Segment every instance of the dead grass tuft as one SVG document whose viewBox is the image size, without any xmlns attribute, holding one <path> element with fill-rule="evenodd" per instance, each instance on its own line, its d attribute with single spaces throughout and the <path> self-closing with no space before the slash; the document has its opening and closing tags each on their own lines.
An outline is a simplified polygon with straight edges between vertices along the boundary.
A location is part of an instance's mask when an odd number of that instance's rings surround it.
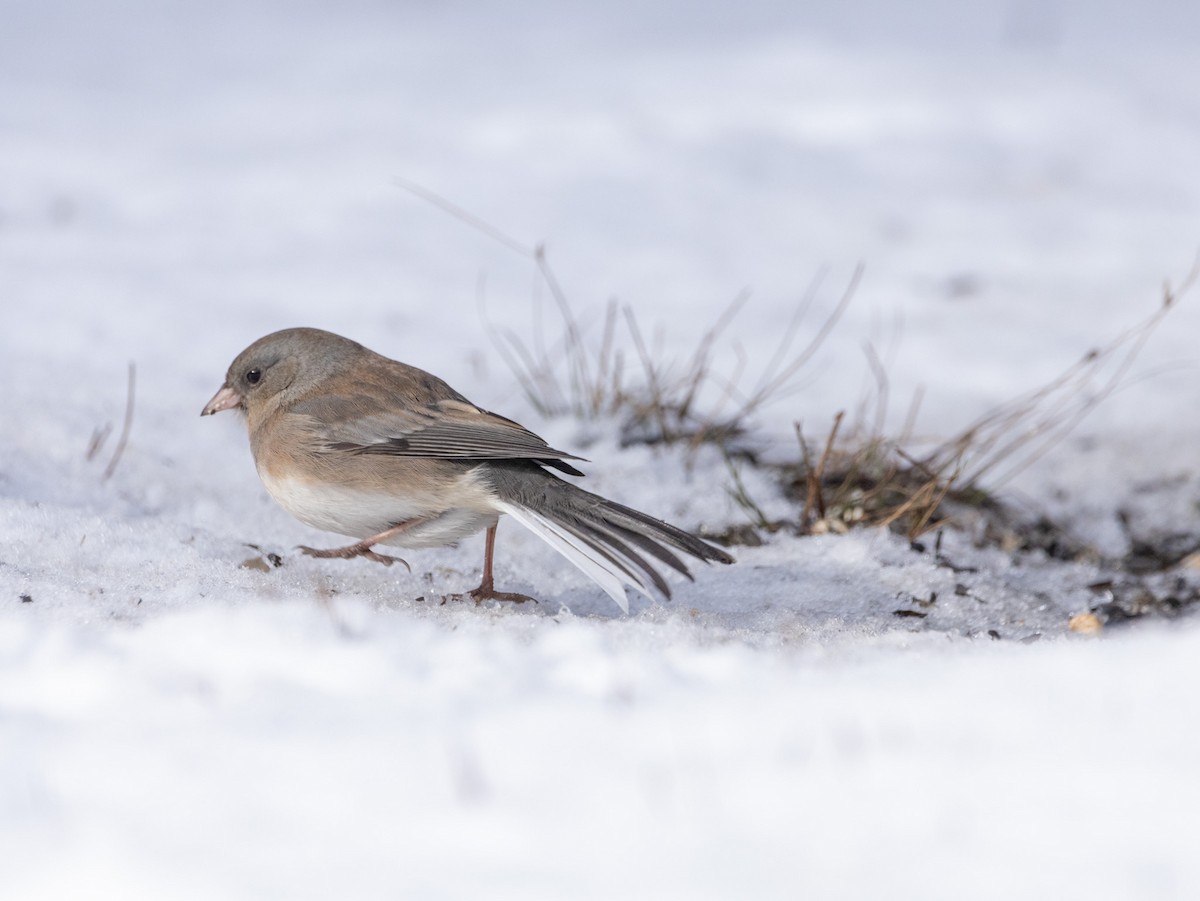
<svg viewBox="0 0 1200 901">
<path fill-rule="evenodd" d="M 815 446 L 796 425 L 800 459 L 784 469 L 784 488 L 803 506 L 795 528 L 804 533 L 843 532 L 855 526 L 889 527 L 914 539 L 953 520 L 965 510 L 999 510 L 994 492 L 1064 439 L 1107 398 L 1126 384 L 1130 368 L 1148 339 L 1200 275 L 1200 261 L 1175 291 L 1165 285 L 1161 304 L 1149 317 L 1118 335 L 1105 346 L 1091 350 L 1048 383 L 991 409 L 951 438 L 916 452 L 911 433 L 918 397 L 899 438 L 888 438 L 881 429 L 882 415 L 875 415 L 872 428 L 860 425 L 870 417 L 860 414 L 859 426 L 846 432 L 839 412 L 823 442 Z M 886 378 L 874 354 L 868 354 L 876 379 L 876 399 L 887 398 Z"/>
<path fill-rule="evenodd" d="M 556 318 L 548 341 L 537 303 L 532 341 L 493 323 L 494 342 L 531 404 L 545 417 L 618 418 L 624 444 L 716 444 L 724 453 L 731 478 L 730 492 L 750 521 L 706 537 L 732 544 L 761 544 L 760 533 L 787 529 L 801 533 L 844 532 L 859 526 L 889 528 L 915 539 L 970 512 L 985 512 L 985 539 L 1009 550 L 1035 545 L 1057 556 L 1071 557 L 1087 551 L 1042 517 L 1017 533 L 1006 510 L 993 493 L 1069 435 L 1097 407 L 1126 384 L 1131 366 L 1156 328 L 1200 277 L 1200 258 L 1175 291 L 1166 285 L 1159 309 L 1103 346 L 1089 351 L 1050 382 L 993 408 L 945 441 L 916 441 L 913 430 L 922 396 L 915 396 L 898 436 L 886 432 L 889 390 L 886 367 L 871 344 L 865 350 L 874 387 L 852 420 L 838 412 L 824 437 L 814 442 L 796 422 L 799 458 L 779 468 L 785 491 L 801 508 L 796 520 L 770 520 L 747 491 L 737 461 L 758 462 L 744 441 L 763 406 L 795 394 L 805 383 L 804 370 L 847 310 L 862 277 L 860 266 L 803 346 L 798 337 L 822 289 L 824 273 L 811 282 L 775 349 L 752 380 L 746 377 L 751 362 L 738 346 L 732 371 L 717 372 L 717 348 L 750 298 L 745 290 L 732 300 L 683 359 L 666 359 L 659 341 L 649 341 L 632 308 L 611 300 L 597 319 L 579 315 L 550 266 L 543 246 L 529 248 L 495 227 L 419 185 L 397 180 L 399 185 L 534 262 L 538 286 L 548 291 Z"/>
<path fill-rule="evenodd" d="M 801 344 L 801 332 L 823 293 L 825 273 L 819 273 L 808 286 L 771 356 L 757 367 L 735 342 L 726 341 L 730 327 L 749 302 L 750 292 L 742 290 L 710 324 L 692 350 L 679 358 L 669 358 L 661 349 L 661 334 L 651 341 L 632 307 L 610 299 L 599 316 L 582 314 L 567 295 L 550 264 L 544 246 L 529 247 L 493 225 L 426 188 L 401 178 L 394 183 L 534 263 L 537 289 L 546 291 L 551 299 L 552 321 L 544 321 L 542 305 L 535 299 L 530 339 L 499 323 L 488 323 L 494 344 L 532 406 L 545 417 L 569 416 L 585 421 L 611 417 L 619 421 L 622 444 L 716 444 L 726 452 L 744 456 L 750 451 L 741 441 L 751 432 L 752 419 L 765 405 L 796 393 L 805 383 L 805 369 L 848 308 L 861 281 L 862 267 L 855 270 L 834 306 L 825 313 L 806 343 Z M 733 343 L 734 363 L 722 371 L 717 363 L 718 349 Z"/>
<path fill-rule="evenodd" d="M 538 271 L 556 304 L 558 337 L 549 344 L 528 342 L 511 329 L 495 328 L 497 347 L 532 405 L 545 416 L 571 416 L 584 420 L 615 416 L 621 423 L 622 444 L 714 444 L 731 450 L 748 434 L 753 417 L 768 403 L 792 394 L 803 385 L 805 368 L 844 313 L 862 276 L 856 270 L 841 296 L 803 346 L 798 346 L 801 327 L 811 311 L 824 279 L 813 280 L 774 351 L 750 381 L 747 371 L 752 366 L 739 347 L 731 371 L 719 372 L 714 355 L 730 326 L 749 301 L 749 291 L 738 294 L 706 330 L 692 351 L 679 360 L 666 357 L 656 342 L 649 341 L 632 308 L 610 300 L 598 325 L 582 321 L 563 292 L 540 247 L 534 252 Z"/>
</svg>

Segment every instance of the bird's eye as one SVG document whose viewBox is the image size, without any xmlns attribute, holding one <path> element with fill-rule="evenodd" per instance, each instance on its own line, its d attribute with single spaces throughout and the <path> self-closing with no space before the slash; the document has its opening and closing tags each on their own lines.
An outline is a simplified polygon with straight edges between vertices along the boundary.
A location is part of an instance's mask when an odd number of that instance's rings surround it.
<svg viewBox="0 0 1200 901">
<path fill-rule="evenodd" d="M 248 383 L 252 385 L 258 384 L 262 377 L 262 371 L 258 368 L 254 368 L 245 373 L 245 378 Z"/>
</svg>

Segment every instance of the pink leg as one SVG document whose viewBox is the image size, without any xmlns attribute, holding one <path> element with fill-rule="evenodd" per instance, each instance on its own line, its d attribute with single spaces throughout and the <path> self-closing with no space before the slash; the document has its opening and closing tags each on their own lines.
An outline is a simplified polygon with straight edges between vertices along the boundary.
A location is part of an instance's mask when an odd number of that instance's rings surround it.
<svg viewBox="0 0 1200 901">
<path fill-rule="evenodd" d="M 516 593 L 506 592 L 499 592 L 494 589 L 493 570 L 493 558 L 497 526 L 494 525 L 487 529 L 485 544 L 485 556 L 482 579 L 479 587 L 469 592 L 469 596 L 478 603 L 491 599 L 521 603 L 528 600 L 536 600 L 528 596 Z"/>
<path fill-rule="evenodd" d="M 331 549 L 316 549 L 305 546 L 298 548 L 306 555 L 317 558 L 327 558 L 350 559 L 357 557 L 363 557 L 389 566 L 394 562 L 401 562 L 411 573 L 411 567 L 404 559 L 378 553 L 371 549 L 373 545 L 429 520 L 429 517 L 420 517 L 400 523 L 378 534 L 346 547 Z"/>
</svg>

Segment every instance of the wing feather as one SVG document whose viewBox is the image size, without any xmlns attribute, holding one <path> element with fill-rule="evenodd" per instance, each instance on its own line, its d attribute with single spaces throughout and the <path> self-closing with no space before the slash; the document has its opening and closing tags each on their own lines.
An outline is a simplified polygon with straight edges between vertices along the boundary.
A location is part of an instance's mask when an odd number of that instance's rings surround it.
<svg viewBox="0 0 1200 901">
<path fill-rule="evenodd" d="M 573 475 L 584 475 L 565 461 L 584 458 L 551 447 L 539 436 L 511 420 L 461 401 L 450 399 L 424 404 L 418 407 L 364 410 L 365 404 L 352 405 L 346 415 L 331 417 L 328 410 L 310 410 L 299 404 L 293 412 L 310 416 L 319 440 L 329 450 L 374 455 L 482 460 L 526 459 L 536 461 Z"/>
</svg>

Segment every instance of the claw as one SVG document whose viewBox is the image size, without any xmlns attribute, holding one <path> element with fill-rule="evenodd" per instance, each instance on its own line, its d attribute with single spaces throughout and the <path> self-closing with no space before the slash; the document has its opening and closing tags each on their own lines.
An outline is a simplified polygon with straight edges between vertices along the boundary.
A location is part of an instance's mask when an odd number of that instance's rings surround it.
<svg viewBox="0 0 1200 901">
<path fill-rule="evenodd" d="M 352 559 L 358 557 L 364 557 L 387 566 L 397 562 L 403 564 L 410 573 L 412 572 L 410 564 L 405 559 L 379 553 L 371 549 L 371 545 L 364 542 L 345 547 L 332 549 L 317 549 L 306 546 L 299 546 L 299 550 L 304 554 L 311 557 L 318 558 Z"/>
<path fill-rule="evenodd" d="M 494 590 L 491 586 L 482 585 L 466 594 L 478 605 L 487 600 L 493 600 L 506 601 L 514 603 L 523 603 L 527 601 L 538 603 L 537 599 L 530 596 L 512 592 L 502 592 Z"/>
</svg>

